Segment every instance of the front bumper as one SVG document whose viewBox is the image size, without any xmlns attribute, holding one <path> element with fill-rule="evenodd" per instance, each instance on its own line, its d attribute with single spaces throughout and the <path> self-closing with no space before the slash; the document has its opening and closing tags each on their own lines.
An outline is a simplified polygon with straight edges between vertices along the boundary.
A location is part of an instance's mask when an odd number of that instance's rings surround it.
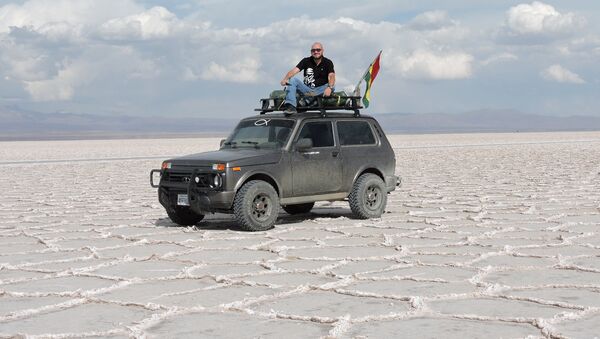
<svg viewBox="0 0 600 339">
<path fill-rule="evenodd" d="M 385 181 L 387 192 L 391 192 L 395 190 L 396 188 L 400 188 L 402 179 L 398 176 L 393 175 L 391 176 L 387 176 L 385 177 Z"/>
<path fill-rule="evenodd" d="M 187 194 L 190 208 L 197 213 L 202 214 L 221 212 L 225 212 L 231 210 L 235 196 L 235 191 L 207 191 L 189 190 L 187 191 L 168 189 L 164 187 L 160 187 L 158 191 L 159 201 L 161 205 L 167 209 L 171 209 L 177 206 L 177 196 L 180 194 Z"/>
<path fill-rule="evenodd" d="M 188 192 L 188 197 L 190 204 L 190 208 L 197 213 L 203 214 L 228 211 L 231 210 L 235 196 L 235 191 L 199 191 L 201 190 L 194 191 L 192 190 Z"/>
<path fill-rule="evenodd" d="M 189 206 L 195 213 L 203 214 L 221 212 L 228 212 L 232 209 L 233 201 L 235 197 L 235 191 L 219 190 L 213 189 L 206 187 L 198 187 L 193 179 L 186 182 L 180 182 L 176 183 L 168 182 L 163 182 L 162 178 L 159 184 L 155 183 L 157 173 L 162 173 L 161 170 L 152 170 L 150 174 L 150 182 L 152 187 L 158 187 L 158 196 L 160 204 L 167 209 L 171 209 L 177 207 L 178 195 L 187 193 L 188 197 Z M 197 172 L 193 171 L 191 175 L 188 174 L 188 178 L 194 178 Z"/>
</svg>

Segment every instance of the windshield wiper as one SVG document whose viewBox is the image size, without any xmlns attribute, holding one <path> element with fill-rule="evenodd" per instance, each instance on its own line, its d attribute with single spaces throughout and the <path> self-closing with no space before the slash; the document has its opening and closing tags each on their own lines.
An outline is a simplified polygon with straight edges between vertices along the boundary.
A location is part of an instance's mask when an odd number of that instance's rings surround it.
<svg viewBox="0 0 600 339">
<path fill-rule="evenodd" d="M 229 142 L 224 142 L 223 145 L 232 146 L 230 147 L 235 148 L 237 144 L 237 142 L 235 141 L 231 141 Z"/>
<path fill-rule="evenodd" d="M 239 143 L 246 144 L 250 144 L 255 146 L 255 148 L 259 148 L 258 143 L 259 145 L 259 142 L 253 141 L 242 141 Z"/>
</svg>

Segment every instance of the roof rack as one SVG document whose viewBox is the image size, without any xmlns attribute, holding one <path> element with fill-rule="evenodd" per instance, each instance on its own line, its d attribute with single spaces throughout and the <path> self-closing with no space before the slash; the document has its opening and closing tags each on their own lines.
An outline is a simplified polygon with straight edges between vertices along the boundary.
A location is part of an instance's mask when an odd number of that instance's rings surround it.
<svg viewBox="0 0 600 339">
<path fill-rule="evenodd" d="M 319 112 L 322 117 L 326 117 L 328 111 L 338 111 L 343 110 L 348 111 L 352 111 L 355 117 L 360 117 L 360 109 L 364 108 L 360 103 L 361 96 L 332 94 L 331 96 L 327 97 L 321 95 L 317 96 L 299 96 L 297 108 L 298 112 Z M 260 99 L 261 107 L 254 110 L 264 114 L 274 112 L 282 112 L 284 109 L 285 98 L 272 96 L 271 98 L 266 98 Z"/>
</svg>

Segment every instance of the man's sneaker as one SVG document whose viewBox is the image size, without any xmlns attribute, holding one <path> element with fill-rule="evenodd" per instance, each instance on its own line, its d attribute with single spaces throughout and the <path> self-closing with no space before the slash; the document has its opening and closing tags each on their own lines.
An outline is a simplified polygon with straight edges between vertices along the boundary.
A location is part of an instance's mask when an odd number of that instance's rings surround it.
<svg viewBox="0 0 600 339">
<path fill-rule="evenodd" d="M 297 113 L 296 107 L 290 104 L 286 104 L 286 106 L 283 112 L 286 114 L 293 114 Z"/>
</svg>

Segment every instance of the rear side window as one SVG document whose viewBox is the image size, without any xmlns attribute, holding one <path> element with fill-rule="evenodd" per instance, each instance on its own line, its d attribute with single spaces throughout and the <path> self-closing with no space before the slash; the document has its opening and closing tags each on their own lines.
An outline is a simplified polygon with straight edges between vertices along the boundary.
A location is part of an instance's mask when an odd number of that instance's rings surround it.
<svg viewBox="0 0 600 339">
<path fill-rule="evenodd" d="M 364 121 L 338 121 L 337 126 L 339 137 L 340 143 L 342 146 L 347 145 L 370 145 L 375 144 L 375 138 L 371 129 L 368 122 Z"/>
<path fill-rule="evenodd" d="M 326 121 L 324 122 L 308 122 L 303 126 L 298 138 L 298 139 L 307 138 L 312 139 L 313 147 L 329 147 L 334 146 L 334 142 L 332 126 L 331 122 Z"/>
</svg>

